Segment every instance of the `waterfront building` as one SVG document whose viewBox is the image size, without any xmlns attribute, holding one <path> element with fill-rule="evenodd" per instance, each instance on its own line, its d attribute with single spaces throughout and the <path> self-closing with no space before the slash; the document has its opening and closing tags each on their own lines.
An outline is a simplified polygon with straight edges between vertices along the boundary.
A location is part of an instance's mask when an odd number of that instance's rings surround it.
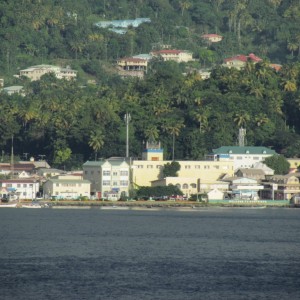
<svg viewBox="0 0 300 300">
<path fill-rule="evenodd" d="M 97 199 L 101 198 L 111 200 L 117 200 L 121 198 L 121 196 L 129 196 L 130 178 L 130 166 L 128 162 L 123 158 L 110 158 L 110 159 L 99 161 L 88 161 L 83 164 L 83 178 L 89 180 L 91 183 L 91 192 Z"/>
<path fill-rule="evenodd" d="M 67 175 L 58 175 L 49 179 L 44 183 L 43 188 L 43 193 L 45 198 L 55 197 L 57 199 L 77 199 L 81 197 L 86 197 L 90 198 L 90 190 L 91 182 L 87 180 L 82 179 L 77 176 Z"/>
<path fill-rule="evenodd" d="M 10 179 L 0 180 L 1 196 L 5 198 L 9 195 L 15 195 L 18 199 L 22 200 L 23 199 L 35 199 L 40 187 L 39 181 L 33 178 L 20 178 L 16 179 Z"/>
</svg>

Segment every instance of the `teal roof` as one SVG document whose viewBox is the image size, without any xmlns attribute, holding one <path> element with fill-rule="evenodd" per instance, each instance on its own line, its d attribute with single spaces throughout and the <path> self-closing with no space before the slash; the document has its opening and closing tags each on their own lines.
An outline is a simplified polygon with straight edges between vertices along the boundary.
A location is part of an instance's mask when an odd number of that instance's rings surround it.
<svg viewBox="0 0 300 300">
<path fill-rule="evenodd" d="M 215 149 L 213 149 L 213 154 L 262 154 L 273 155 L 277 153 L 273 150 L 266 147 L 258 146 L 246 146 L 242 147 L 238 146 L 222 146 L 222 147 Z"/>
<path fill-rule="evenodd" d="M 84 163 L 83 166 L 93 166 L 98 167 L 102 166 L 105 162 L 106 161 L 88 161 Z"/>
</svg>

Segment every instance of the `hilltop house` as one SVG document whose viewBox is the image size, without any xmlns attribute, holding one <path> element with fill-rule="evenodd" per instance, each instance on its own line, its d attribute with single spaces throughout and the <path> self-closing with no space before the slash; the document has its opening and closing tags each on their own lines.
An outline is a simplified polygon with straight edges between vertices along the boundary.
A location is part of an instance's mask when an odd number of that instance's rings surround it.
<svg viewBox="0 0 300 300">
<path fill-rule="evenodd" d="M 164 49 L 165 50 L 152 51 L 150 54 L 154 57 L 160 58 L 164 61 L 174 61 L 179 63 L 182 62 L 186 62 L 193 61 L 192 53 L 184 50 L 180 50 Z"/>
<path fill-rule="evenodd" d="M 32 81 L 38 80 L 44 75 L 49 73 L 53 73 L 58 79 L 64 79 L 68 80 L 75 79 L 77 75 L 77 71 L 73 70 L 69 67 L 63 68 L 56 66 L 43 64 L 41 65 L 32 66 L 26 69 L 20 70 L 20 74 L 14 76 L 17 77 L 25 76 L 27 77 Z"/>
<path fill-rule="evenodd" d="M 211 43 L 214 43 L 222 41 L 223 37 L 221 35 L 215 34 L 203 34 L 201 37 L 205 40 Z"/>
<path fill-rule="evenodd" d="M 117 59 L 118 73 L 121 77 L 135 77 L 142 78 L 144 77 L 144 73 L 147 72 L 148 62 L 148 60 L 143 58 L 135 57 L 127 57 L 123 58 Z"/>
<path fill-rule="evenodd" d="M 224 66 L 230 68 L 232 68 L 241 69 L 245 67 L 247 61 L 250 61 L 254 63 L 254 64 L 262 61 L 262 59 L 252 53 L 251 52 L 248 56 L 244 55 L 238 55 L 224 59 L 223 67 Z"/>
</svg>

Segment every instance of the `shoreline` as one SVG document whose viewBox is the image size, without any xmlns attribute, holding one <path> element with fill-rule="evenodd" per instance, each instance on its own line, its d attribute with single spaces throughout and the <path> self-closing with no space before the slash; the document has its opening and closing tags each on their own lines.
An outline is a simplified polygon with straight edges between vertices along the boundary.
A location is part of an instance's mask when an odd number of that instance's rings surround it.
<svg viewBox="0 0 300 300">
<path fill-rule="evenodd" d="M 213 203 L 184 201 L 138 201 L 92 201 L 43 201 L 41 200 L 31 206 L 31 201 L 21 201 L 17 207 L 30 207 L 35 208 L 38 204 L 41 208 L 62 209 L 89 209 L 112 210 L 165 210 L 188 211 L 197 211 L 212 208 L 249 208 L 253 209 L 272 208 L 296 208 L 287 202 L 277 201 L 279 202 L 266 200 L 262 201 L 255 201 L 217 202 Z"/>
</svg>

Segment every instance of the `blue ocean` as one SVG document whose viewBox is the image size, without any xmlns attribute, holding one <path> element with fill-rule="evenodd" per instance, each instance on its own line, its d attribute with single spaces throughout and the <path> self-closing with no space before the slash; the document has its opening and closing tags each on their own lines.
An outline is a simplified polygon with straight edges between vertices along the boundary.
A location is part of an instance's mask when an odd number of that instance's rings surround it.
<svg viewBox="0 0 300 300">
<path fill-rule="evenodd" d="M 156 211 L 151 209 L 139 210 L 59 209 L 0 208 L 0 300 L 19 299 L 125 299 L 176 299 L 180 300 L 191 299 L 287 299 L 292 300 L 300 298 L 300 209 L 276 208 L 211 208 L 187 211 L 164 210 Z"/>
</svg>

